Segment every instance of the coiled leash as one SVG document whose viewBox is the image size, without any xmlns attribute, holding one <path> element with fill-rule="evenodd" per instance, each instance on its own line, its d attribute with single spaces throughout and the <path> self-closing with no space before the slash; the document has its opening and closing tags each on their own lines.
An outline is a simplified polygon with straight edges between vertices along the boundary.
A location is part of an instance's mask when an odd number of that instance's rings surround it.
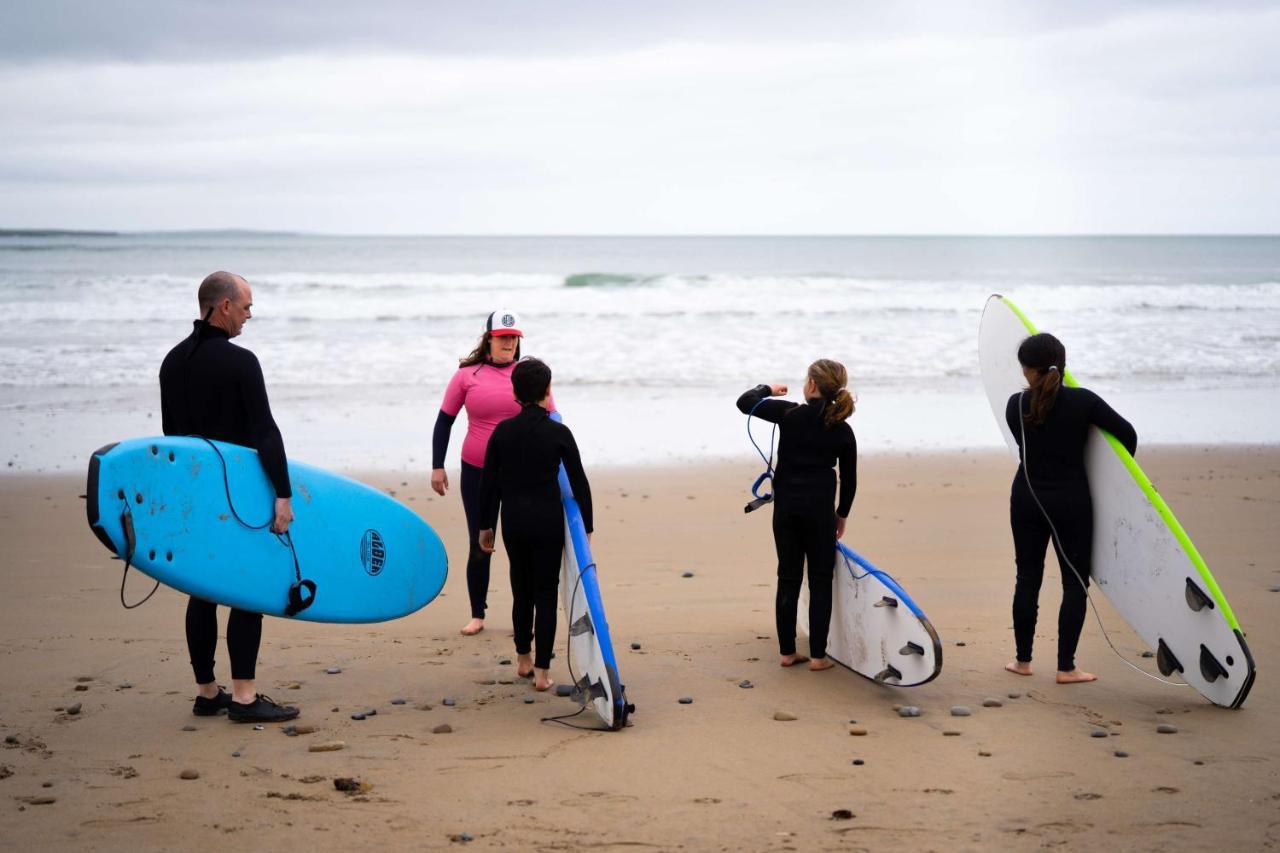
<svg viewBox="0 0 1280 853">
<path fill-rule="evenodd" d="M 744 513 L 750 513 L 773 501 L 773 495 L 772 491 L 761 494 L 760 489 L 767 481 L 772 488 L 774 471 L 773 460 L 775 441 L 777 430 L 777 423 L 772 424 L 770 439 L 770 449 L 767 456 L 756 441 L 751 429 L 751 420 L 756 410 L 770 398 L 765 397 L 756 403 L 747 416 L 747 436 L 765 464 L 765 469 L 754 482 L 750 490 L 754 499 L 744 506 Z"/>
</svg>

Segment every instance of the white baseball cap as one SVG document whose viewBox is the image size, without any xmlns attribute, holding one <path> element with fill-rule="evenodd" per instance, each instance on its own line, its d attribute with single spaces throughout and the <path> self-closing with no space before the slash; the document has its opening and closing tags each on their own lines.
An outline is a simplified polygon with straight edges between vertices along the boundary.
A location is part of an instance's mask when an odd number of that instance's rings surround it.
<svg viewBox="0 0 1280 853">
<path fill-rule="evenodd" d="M 495 336 L 523 336 L 517 315 L 512 311 L 504 309 L 492 312 L 486 320 L 485 331 Z"/>
</svg>

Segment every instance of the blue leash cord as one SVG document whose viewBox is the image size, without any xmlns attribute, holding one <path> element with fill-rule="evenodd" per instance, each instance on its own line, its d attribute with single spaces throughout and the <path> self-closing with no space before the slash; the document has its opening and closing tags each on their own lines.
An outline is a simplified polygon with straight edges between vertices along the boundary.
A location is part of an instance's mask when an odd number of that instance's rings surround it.
<svg viewBox="0 0 1280 853">
<path fill-rule="evenodd" d="M 757 409 L 769 398 L 763 398 L 755 404 L 747 416 L 747 436 L 765 464 L 765 471 L 756 479 L 751 488 L 751 492 L 754 499 L 744 507 L 744 513 L 749 513 L 773 501 L 773 495 L 771 491 L 762 495 L 759 490 L 763 484 L 767 481 L 772 485 L 774 471 L 772 462 L 777 428 L 777 424 L 772 424 L 770 439 L 770 450 L 767 456 L 754 438 L 751 428 L 751 420 Z"/>
</svg>

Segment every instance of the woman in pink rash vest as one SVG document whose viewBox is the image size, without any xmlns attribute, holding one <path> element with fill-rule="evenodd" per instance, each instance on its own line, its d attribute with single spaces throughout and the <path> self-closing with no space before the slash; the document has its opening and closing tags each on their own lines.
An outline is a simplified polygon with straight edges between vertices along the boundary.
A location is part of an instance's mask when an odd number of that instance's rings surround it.
<svg viewBox="0 0 1280 853">
<path fill-rule="evenodd" d="M 480 521 L 479 486 L 488 441 L 497 424 L 520 413 L 522 407 L 515 400 L 510 375 L 520 357 L 521 329 L 516 313 L 500 309 L 487 316 L 483 335 L 475 349 L 460 361 L 459 369 L 448 383 L 433 432 L 431 486 L 438 495 L 445 495 L 449 485 L 444 463 L 452 426 L 459 412 L 465 407 L 468 426 L 461 452 L 461 494 L 468 528 L 469 550 L 466 574 L 472 619 L 460 630 L 463 635 L 474 635 L 483 630 L 490 573 L 490 555 L 479 549 L 478 526 Z M 549 399 L 548 410 L 555 412 L 554 399 Z"/>
</svg>

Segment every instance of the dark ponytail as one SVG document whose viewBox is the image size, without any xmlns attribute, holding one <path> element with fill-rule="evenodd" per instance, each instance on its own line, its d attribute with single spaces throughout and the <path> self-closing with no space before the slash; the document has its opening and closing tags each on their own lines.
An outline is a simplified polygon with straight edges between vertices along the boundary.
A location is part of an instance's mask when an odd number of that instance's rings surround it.
<svg viewBox="0 0 1280 853">
<path fill-rule="evenodd" d="M 853 397 L 846 387 L 848 380 L 846 368 L 838 362 L 828 359 L 821 359 L 811 364 L 808 371 L 808 376 L 814 383 L 820 395 L 827 403 L 823 413 L 824 426 L 829 429 L 846 420 L 851 416 L 855 408 Z"/>
<path fill-rule="evenodd" d="M 1029 411 L 1023 416 L 1025 423 L 1030 426 L 1040 426 L 1044 424 L 1053 408 L 1062 385 L 1063 373 L 1065 369 L 1065 347 L 1056 337 L 1048 333 L 1038 333 L 1027 338 L 1020 344 L 1017 355 L 1022 367 L 1034 370 L 1037 374 L 1030 380 L 1028 388 L 1031 397 Z"/>
</svg>

